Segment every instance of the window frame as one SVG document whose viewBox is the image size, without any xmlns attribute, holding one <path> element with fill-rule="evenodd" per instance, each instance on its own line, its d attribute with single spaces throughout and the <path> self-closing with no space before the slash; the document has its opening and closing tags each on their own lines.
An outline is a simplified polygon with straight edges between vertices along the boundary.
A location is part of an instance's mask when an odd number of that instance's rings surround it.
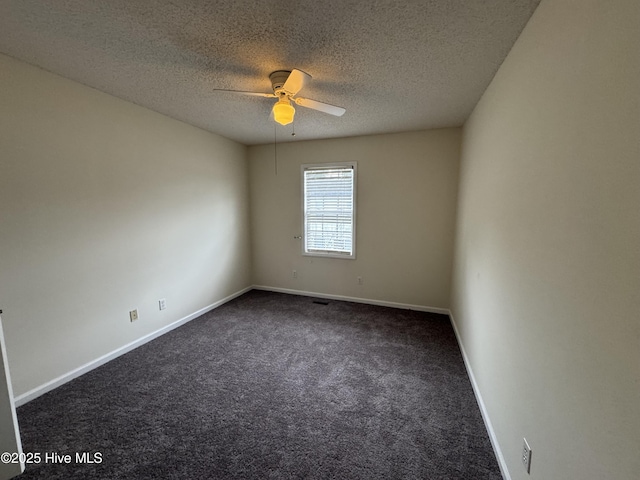
<svg viewBox="0 0 640 480">
<path fill-rule="evenodd" d="M 356 227 L 357 195 L 357 162 L 335 162 L 327 163 L 301 164 L 301 194 L 302 200 L 301 204 L 302 214 L 302 255 L 311 257 L 334 258 L 356 260 Z M 308 170 L 317 170 L 337 168 L 344 168 L 347 167 L 353 169 L 353 186 L 352 193 L 353 197 L 352 208 L 352 216 L 351 254 L 326 251 L 307 251 L 307 241 L 306 202 L 305 173 Z"/>
</svg>

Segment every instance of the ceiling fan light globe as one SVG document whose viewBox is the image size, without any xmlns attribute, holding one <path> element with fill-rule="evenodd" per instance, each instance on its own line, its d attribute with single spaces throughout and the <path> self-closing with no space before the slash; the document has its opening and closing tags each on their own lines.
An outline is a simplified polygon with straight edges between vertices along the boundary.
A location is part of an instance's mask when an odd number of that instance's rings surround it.
<svg viewBox="0 0 640 480">
<path fill-rule="evenodd" d="M 292 123 L 294 118 L 295 110 L 286 99 L 285 101 L 279 100 L 274 106 L 272 111 L 274 119 L 276 122 L 282 125 L 286 125 Z"/>
</svg>

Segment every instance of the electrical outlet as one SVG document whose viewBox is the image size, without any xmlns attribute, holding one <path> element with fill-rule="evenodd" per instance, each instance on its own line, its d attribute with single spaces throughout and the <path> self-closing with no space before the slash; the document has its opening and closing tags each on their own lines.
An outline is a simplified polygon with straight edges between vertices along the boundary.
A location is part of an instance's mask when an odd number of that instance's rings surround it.
<svg viewBox="0 0 640 480">
<path fill-rule="evenodd" d="M 165 310 L 166 308 L 166 299 L 163 298 L 158 301 L 159 305 L 159 310 Z"/>
<path fill-rule="evenodd" d="M 523 464 L 528 474 L 530 473 L 531 462 L 531 458 L 532 452 L 530 447 L 525 437 L 523 440 L 523 446 L 521 458 Z"/>
<path fill-rule="evenodd" d="M 292 273 L 292 277 L 294 278 L 298 278 L 298 275 L 296 270 L 293 270 Z"/>
<path fill-rule="evenodd" d="M 363 285 L 363 279 L 360 275 L 359 277 L 358 275 L 357 280 L 358 285 Z"/>
<path fill-rule="evenodd" d="M 130 321 L 133 322 L 139 319 L 138 314 L 138 313 L 137 309 L 135 309 L 129 312 L 130 316 Z"/>
</svg>

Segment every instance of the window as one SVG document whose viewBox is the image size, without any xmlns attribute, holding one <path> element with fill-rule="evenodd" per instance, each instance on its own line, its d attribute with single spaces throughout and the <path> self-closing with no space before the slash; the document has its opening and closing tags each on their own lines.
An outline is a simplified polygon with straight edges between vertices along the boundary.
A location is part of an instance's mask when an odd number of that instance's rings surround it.
<svg viewBox="0 0 640 480">
<path fill-rule="evenodd" d="M 355 258 L 355 212 L 356 180 L 356 163 L 342 163 L 338 164 L 310 165 L 302 165 L 303 181 L 303 222 L 304 226 L 303 247 L 303 254 L 308 255 L 344 258 Z"/>
</svg>

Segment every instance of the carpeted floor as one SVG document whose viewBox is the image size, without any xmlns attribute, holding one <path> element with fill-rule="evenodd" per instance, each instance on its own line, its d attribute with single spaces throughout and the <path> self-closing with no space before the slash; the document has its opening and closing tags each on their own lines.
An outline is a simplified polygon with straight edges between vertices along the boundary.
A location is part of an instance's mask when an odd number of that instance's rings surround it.
<svg viewBox="0 0 640 480">
<path fill-rule="evenodd" d="M 41 463 L 29 465 L 20 479 L 350 479 L 500 479 L 501 477 L 448 317 L 440 315 L 344 302 L 314 303 L 312 298 L 258 291 L 252 291 L 207 314 L 17 409 L 24 451 L 42 454 Z M 70 464 L 44 463 L 44 453 L 71 454 Z M 76 453 L 86 452 L 95 463 L 77 462 Z"/>
</svg>

